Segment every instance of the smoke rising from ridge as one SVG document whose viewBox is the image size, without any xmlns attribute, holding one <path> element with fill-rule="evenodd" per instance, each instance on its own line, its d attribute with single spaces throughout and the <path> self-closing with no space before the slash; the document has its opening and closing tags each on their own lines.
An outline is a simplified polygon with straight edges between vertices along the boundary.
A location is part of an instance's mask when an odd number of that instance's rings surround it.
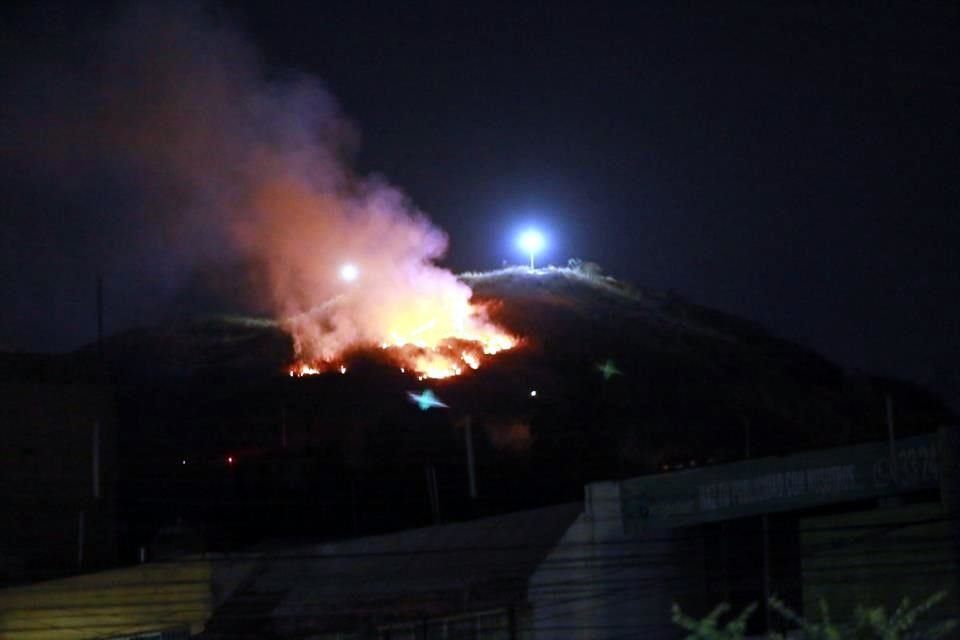
<svg viewBox="0 0 960 640">
<path fill-rule="evenodd" d="M 356 175 L 349 163 L 359 135 L 319 80 L 300 74 L 278 75 L 262 64 L 255 48 L 239 31 L 204 8 L 178 4 L 139 4 L 131 6 L 109 27 L 84 40 L 84 56 L 75 60 L 36 60 L 17 69 L 14 82 L 22 99 L 10 108 L 9 155 L 3 161 L 16 164 L 26 174 L 57 183 L 64 199 L 97 191 L 110 203 L 108 215 L 95 207 L 71 209 L 69 224 L 81 234 L 109 238 L 96 254 L 114 263 L 114 271 L 143 270 L 143 287 L 162 286 L 204 260 L 242 260 L 257 266 L 257 306 L 266 306 L 291 329 L 301 357 L 329 361 L 351 347 L 395 342 L 422 331 L 441 337 L 466 337 L 491 329 L 481 310 L 470 305 L 471 290 L 451 273 L 433 264 L 446 253 L 448 239 L 397 189 L 381 178 Z M 346 261 L 358 265 L 360 278 L 348 284 L 337 277 L 338 266 Z"/>
</svg>

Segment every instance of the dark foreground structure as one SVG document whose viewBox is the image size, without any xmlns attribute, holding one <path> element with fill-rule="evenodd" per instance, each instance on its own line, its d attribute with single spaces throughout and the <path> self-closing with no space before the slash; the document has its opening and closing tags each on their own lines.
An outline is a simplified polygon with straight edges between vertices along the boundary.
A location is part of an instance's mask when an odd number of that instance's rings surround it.
<svg viewBox="0 0 960 640">
<path fill-rule="evenodd" d="M 915 602 L 941 589 L 951 592 L 947 602 L 931 614 L 930 622 L 960 616 L 958 591 L 960 528 L 957 511 L 958 429 L 942 429 L 939 434 L 681 471 L 586 486 L 584 502 L 325 544 L 276 546 L 242 554 L 193 556 L 0 592 L 0 631 L 4 638 L 148 638 L 160 640 L 199 635 L 204 638 L 429 639 L 677 638 L 683 635 L 669 622 L 672 603 L 697 616 L 722 601 L 737 608 L 776 593 L 797 611 L 815 615 L 821 597 L 830 602 L 834 619 L 844 619 L 858 603 L 894 607 L 906 595 Z M 784 627 L 784 622 L 761 607 L 752 620 L 751 634 Z"/>
<path fill-rule="evenodd" d="M 101 367 L 61 357 L 40 354 L 0 353 L 0 505 L 3 521 L 0 531 L 0 586 L 44 579 L 110 566 L 117 559 L 117 414 L 114 390 Z"/>
</svg>

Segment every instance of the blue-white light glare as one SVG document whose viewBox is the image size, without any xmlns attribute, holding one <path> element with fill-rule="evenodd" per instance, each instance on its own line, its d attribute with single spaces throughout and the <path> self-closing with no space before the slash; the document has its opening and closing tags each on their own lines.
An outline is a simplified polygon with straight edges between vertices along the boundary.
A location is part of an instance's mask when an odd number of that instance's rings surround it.
<svg viewBox="0 0 960 640">
<path fill-rule="evenodd" d="M 535 229 L 528 229 L 520 234 L 518 241 L 520 248 L 530 256 L 530 268 L 534 270 L 534 263 L 535 255 L 543 249 L 546 243 L 544 235 L 539 231 Z"/>
<path fill-rule="evenodd" d="M 523 232 L 519 238 L 520 247 L 527 253 L 536 253 L 543 249 L 545 243 L 545 239 L 542 233 L 536 230 L 531 229 Z"/>
<path fill-rule="evenodd" d="M 348 263 L 342 265 L 339 270 L 340 279 L 349 282 L 355 281 L 359 276 L 359 270 L 357 266 L 353 264 Z"/>
</svg>

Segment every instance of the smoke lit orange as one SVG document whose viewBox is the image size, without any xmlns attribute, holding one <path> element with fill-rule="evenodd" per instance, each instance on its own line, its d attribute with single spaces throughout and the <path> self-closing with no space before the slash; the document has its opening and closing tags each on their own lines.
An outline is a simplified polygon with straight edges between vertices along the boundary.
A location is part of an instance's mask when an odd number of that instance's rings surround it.
<svg viewBox="0 0 960 640">
<path fill-rule="evenodd" d="M 487 319 L 484 307 L 464 301 L 447 308 L 432 308 L 440 301 L 429 297 L 412 302 L 408 308 L 394 310 L 392 316 L 385 320 L 386 334 L 377 345 L 405 372 L 409 371 L 420 379 L 441 379 L 459 375 L 468 370 L 477 370 L 488 357 L 517 346 L 517 339 Z M 296 340 L 297 334 L 294 328 L 295 343 L 298 347 L 298 360 L 289 368 L 289 376 L 296 377 L 318 374 L 339 367 L 342 374 L 346 371 L 345 365 L 338 365 L 341 353 L 327 358 L 309 358 L 305 357 L 302 341 Z M 293 321 L 293 327 L 301 324 Z"/>
</svg>

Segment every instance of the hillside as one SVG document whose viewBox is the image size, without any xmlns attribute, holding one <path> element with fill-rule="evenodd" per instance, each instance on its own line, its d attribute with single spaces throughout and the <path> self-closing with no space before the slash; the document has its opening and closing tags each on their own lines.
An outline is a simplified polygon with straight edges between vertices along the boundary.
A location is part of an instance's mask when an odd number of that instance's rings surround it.
<svg viewBox="0 0 960 640">
<path fill-rule="evenodd" d="M 576 498 L 585 482 L 886 437 L 884 397 L 893 395 L 899 435 L 932 430 L 950 418 L 939 399 L 904 383 L 850 375 L 812 351 L 780 339 L 749 322 L 658 292 L 636 289 L 614 279 L 571 269 L 513 269 L 461 276 L 489 306 L 491 316 L 521 338 L 522 344 L 463 376 L 428 384 L 451 408 L 421 412 L 407 400 L 407 392 L 427 385 L 383 362 L 377 349 L 349 356 L 349 373 L 291 379 L 284 373 L 293 356 L 290 339 L 272 322 L 239 318 L 213 318 L 124 333 L 105 340 L 104 353 L 118 386 L 125 437 L 128 517 L 144 528 L 180 517 L 221 528 L 211 539 L 246 541 L 273 536 L 377 530 L 425 522 L 431 517 L 424 472 L 437 475 L 443 518 L 477 510 L 491 512 Z M 469 418 L 476 447 L 480 501 L 466 499 L 463 426 Z M 598 366 L 611 361 L 620 373 L 605 378 Z M 304 520 L 303 504 L 324 506 Z M 79 355 L 94 357 L 93 345 Z M 227 454 L 236 462 L 225 468 Z"/>
</svg>

